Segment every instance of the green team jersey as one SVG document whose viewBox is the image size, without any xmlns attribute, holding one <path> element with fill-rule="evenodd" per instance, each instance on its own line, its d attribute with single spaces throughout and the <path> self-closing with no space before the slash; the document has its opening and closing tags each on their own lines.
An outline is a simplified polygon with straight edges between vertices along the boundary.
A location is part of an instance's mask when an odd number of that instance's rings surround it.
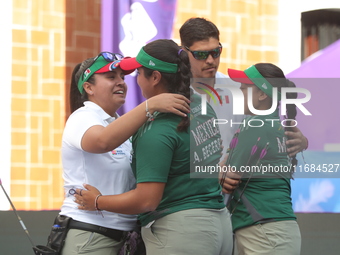
<svg viewBox="0 0 340 255">
<path fill-rule="evenodd" d="M 292 209 L 290 177 L 290 161 L 286 149 L 286 137 L 278 115 L 278 110 L 273 113 L 265 116 L 255 116 L 247 117 L 234 136 L 234 142 L 238 141 L 236 147 L 230 149 L 228 163 L 231 170 L 241 172 L 243 178 L 239 186 L 231 196 L 230 210 L 232 214 L 232 225 L 234 231 L 244 227 L 256 224 L 274 221 L 287 220 L 295 220 L 296 218 Z M 262 150 L 266 148 L 266 153 L 262 159 L 260 158 Z M 257 147 L 256 151 L 252 156 L 253 150 Z M 238 202 L 240 195 L 242 199 Z"/>
<path fill-rule="evenodd" d="M 133 137 L 133 147 L 132 168 L 135 175 L 137 183 L 148 182 L 162 182 L 166 183 L 162 199 L 155 211 L 140 214 L 139 219 L 143 227 L 152 221 L 167 215 L 176 212 L 189 209 L 202 208 L 220 209 L 224 207 L 221 189 L 216 178 L 191 178 L 190 173 L 190 139 L 190 130 L 183 132 L 178 132 L 177 127 L 181 120 L 181 117 L 168 113 L 157 113 L 153 121 L 148 122 L 143 125 Z M 195 107 L 195 104 L 200 104 L 195 95 L 196 100 L 192 99 L 191 108 Z M 199 147 L 206 146 L 208 141 L 199 145 Z M 210 116 L 202 116 L 208 120 Z M 219 131 L 216 135 L 218 140 Z M 216 157 L 218 162 L 219 157 Z"/>
</svg>

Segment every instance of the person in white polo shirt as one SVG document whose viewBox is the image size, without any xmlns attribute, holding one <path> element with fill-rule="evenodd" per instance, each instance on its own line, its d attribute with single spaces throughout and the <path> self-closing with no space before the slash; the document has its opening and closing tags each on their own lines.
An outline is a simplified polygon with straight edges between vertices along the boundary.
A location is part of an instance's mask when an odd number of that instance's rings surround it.
<svg viewBox="0 0 340 255">
<path fill-rule="evenodd" d="M 102 52 L 97 57 L 88 59 L 77 65 L 73 70 L 70 92 L 71 114 L 66 123 L 62 139 L 62 157 L 65 198 L 61 211 L 56 219 L 54 228 L 57 230 L 62 228 L 58 224 L 68 219 L 66 239 L 63 247 L 51 246 L 56 249 L 60 249 L 62 255 L 79 254 L 116 255 L 123 244 L 126 232 L 134 229 L 136 225 L 136 216 L 113 213 L 105 211 L 90 212 L 78 210 L 73 196 L 77 188 L 83 187 L 83 183 L 88 183 L 100 188 L 103 194 L 120 194 L 135 188 L 135 179 L 131 170 L 131 143 L 129 139 L 148 119 L 146 112 L 151 114 L 155 111 L 175 113 L 184 117 L 190 110 L 187 99 L 183 96 L 168 93 L 148 99 L 129 112 L 120 117 L 116 112 L 125 102 L 127 87 L 123 77 L 130 72 L 123 72 L 119 66 L 122 56 L 108 52 Z"/>
</svg>

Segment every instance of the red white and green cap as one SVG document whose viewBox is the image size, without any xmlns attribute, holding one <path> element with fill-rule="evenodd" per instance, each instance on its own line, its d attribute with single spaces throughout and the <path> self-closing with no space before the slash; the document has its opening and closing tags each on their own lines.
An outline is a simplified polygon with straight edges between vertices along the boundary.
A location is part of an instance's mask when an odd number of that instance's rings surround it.
<svg viewBox="0 0 340 255">
<path fill-rule="evenodd" d="M 158 59 L 151 56 L 144 51 L 143 46 L 139 52 L 137 56 L 133 58 L 125 58 L 121 61 L 120 66 L 122 70 L 131 72 L 138 68 L 143 66 L 150 69 L 155 70 L 166 73 L 177 73 L 178 71 L 178 65 L 173 63 L 169 63 Z"/>
<path fill-rule="evenodd" d="M 102 52 L 95 58 L 93 63 L 87 68 L 79 78 L 78 83 L 78 89 L 82 94 L 83 92 L 83 84 L 94 74 L 100 73 L 104 73 L 112 71 L 120 66 L 121 60 L 124 58 L 119 54 L 115 54 L 107 52 Z M 122 70 L 125 75 L 129 74 L 133 71 L 130 71 Z"/>
<path fill-rule="evenodd" d="M 259 71 L 258 71 L 254 65 L 253 65 L 243 71 L 232 69 L 228 69 L 228 74 L 231 79 L 237 82 L 238 82 L 251 85 L 253 84 L 255 85 L 262 91 L 267 95 L 272 98 L 273 96 L 273 86 L 269 83 L 267 79 L 263 77 Z M 278 94 L 278 98 L 281 98 L 280 93 L 279 91 Z"/>
</svg>

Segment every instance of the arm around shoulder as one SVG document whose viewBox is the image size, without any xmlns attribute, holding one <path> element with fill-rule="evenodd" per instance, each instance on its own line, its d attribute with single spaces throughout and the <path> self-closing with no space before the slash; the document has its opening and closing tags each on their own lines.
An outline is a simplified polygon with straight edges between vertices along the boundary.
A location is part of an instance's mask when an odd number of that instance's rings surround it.
<svg viewBox="0 0 340 255">
<path fill-rule="evenodd" d="M 82 147 L 85 151 L 93 153 L 102 153 L 107 152 L 116 148 L 123 143 L 139 129 L 148 119 L 147 112 L 152 114 L 156 111 L 163 112 L 171 112 L 186 118 L 186 113 L 190 112 L 189 100 L 182 95 L 169 93 L 164 93 L 148 99 L 148 110 L 146 107 L 146 102 L 141 103 L 136 107 L 114 121 L 109 125 L 105 127 L 101 126 L 92 126 L 84 135 L 82 142 Z"/>
</svg>

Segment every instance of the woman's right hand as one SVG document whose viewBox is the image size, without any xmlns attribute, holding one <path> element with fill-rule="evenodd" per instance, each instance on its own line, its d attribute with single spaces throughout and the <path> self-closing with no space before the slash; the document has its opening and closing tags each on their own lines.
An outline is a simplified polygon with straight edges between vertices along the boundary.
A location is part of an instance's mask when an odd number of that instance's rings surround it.
<svg viewBox="0 0 340 255">
<path fill-rule="evenodd" d="M 187 117 L 187 114 L 185 114 L 190 112 L 190 100 L 185 97 L 185 96 L 177 94 L 169 93 L 163 93 L 156 96 L 152 97 L 148 99 L 148 105 L 149 111 L 152 115 L 154 111 L 163 112 L 168 112 L 176 114 L 183 117 Z"/>
<path fill-rule="evenodd" d="M 226 176 L 224 176 L 224 181 L 222 185 L 222 192 L 226 194 L 230 194 L 238 187 L 240 182 L 241 182 L 241 177 L 239 173 L 228 172 L 227 171 Z M 219 176 L 219 182 L 221 182 L 221 180 L 223 177 Z"/>
</svg>

